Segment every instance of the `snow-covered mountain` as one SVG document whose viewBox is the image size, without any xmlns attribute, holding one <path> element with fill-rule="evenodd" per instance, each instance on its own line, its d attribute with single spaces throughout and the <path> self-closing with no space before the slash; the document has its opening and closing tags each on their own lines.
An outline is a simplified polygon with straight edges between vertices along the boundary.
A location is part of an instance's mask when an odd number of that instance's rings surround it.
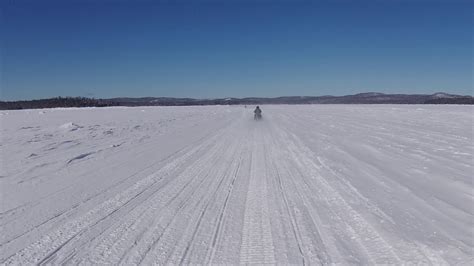
<svg viewBox="0 0 474 266">
<path fill-rule="evenodd" d="M 440 92 L 436 93 L 432 95 L 431 94 L 431 98 L 455 98 L 464 97 L 462 96 L 452 94 L 442 93 L 444 92 Z"/>
</svg>

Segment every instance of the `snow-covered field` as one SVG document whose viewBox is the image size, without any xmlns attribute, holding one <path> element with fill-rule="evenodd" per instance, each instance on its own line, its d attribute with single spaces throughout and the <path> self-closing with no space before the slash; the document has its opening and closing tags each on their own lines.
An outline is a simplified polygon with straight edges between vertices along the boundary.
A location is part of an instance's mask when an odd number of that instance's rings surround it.
<svg viewBox="0 0 474 266">
<path fill-rule="evenodd" d="M 49 263 L 84 264 L 216 263 L 347 264 L 474 264 L 473 108 L 469 106 L 339 105 L 315 105 L 311 106 L 262 106 L 264 120 L 253 122 L 252 109 L 239 106 L 61 109 L 6 111 L 0 112 L 1 152 L 0 263 L 13 264 Z"/>
</svg>

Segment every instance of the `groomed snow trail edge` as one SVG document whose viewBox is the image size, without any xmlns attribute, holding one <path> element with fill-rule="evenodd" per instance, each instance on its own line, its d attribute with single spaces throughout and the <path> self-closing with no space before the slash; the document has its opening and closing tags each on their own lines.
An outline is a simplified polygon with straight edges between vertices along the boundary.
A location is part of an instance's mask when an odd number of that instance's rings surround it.
<svg viewBox="0 0 474 266">
<path fill-rule="evenodd" d="M 252 110 L 241 107 L 116 108 L 61 110 L 47 110 L 41 114 L 28 111 L 2 113 L 2 170 L 1 174 L 2 204 L 0 212 L 0 264 L 67 264 L 72 265 L 115 264 L 119 265 L 152 264 L 397 264 L 468 265 L 474 263 L 473 208 L 473 108 L 468 106 L 329 106 L 263 106 L 263 121 L 252 121 Z"/>
</svg>

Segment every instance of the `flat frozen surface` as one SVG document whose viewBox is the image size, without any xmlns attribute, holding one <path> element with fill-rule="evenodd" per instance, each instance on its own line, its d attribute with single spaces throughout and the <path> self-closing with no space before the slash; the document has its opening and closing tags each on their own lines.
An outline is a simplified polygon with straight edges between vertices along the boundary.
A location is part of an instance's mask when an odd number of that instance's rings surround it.
<svg viewBox="0 0 474 266">
<path fill-rule="evenodd" d="M 474 110 L 472 106 L 336 105 L 262 106 L 264 120 L 254 122 L 251 109 L 240 106 L 58 109 L 11 111 L 0 111 L 1 152 L 0 263 L 104 264 L 197 263 L 388 264 L 418 263 L 429 264 L 472 264 L 474 260 L 473 138 Z"/>
</svg>

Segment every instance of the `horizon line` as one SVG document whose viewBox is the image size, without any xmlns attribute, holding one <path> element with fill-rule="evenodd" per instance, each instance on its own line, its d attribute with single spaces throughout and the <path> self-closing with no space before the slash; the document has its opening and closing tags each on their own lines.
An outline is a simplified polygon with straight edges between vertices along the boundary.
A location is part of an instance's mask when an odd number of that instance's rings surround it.
<svg viewBox="0 0 474 266">
<path fill-rule="evenodd" d="M 58 98 L 83 98 L 101 100 L 108 100 L 124 98 L 132 99 L 155 98 L 183 99 L 204 100 L 234 99 L 260 98 L 269 99 L 289 97 L 341 97 L 358 95 L 363 94 L 369 94 L 392 95 L 430 95 L 443 94 L 456 96 L 469 97 L 474 97 L 474 94 L 461 94 L 449 93 L 441 91 L 436 92 L 432 93 L 388 93 L 372 91 L 366 92 L 360 92 L 352 94 L 336 95 L 292 95 L 270 96 L 253 96 L 235 97 L 231 96 L 227 97 L 205 97 L 201 98 L 189 97 L 162 96 L 125 96 L 105 97 L 83 96 L 61 96 L 61 95 L 42 98 L 26 99 L 9 100 L 5 100 L 1 99 L 0 102 L 11 102 L 30 101 L 51 99 Z"/>
</svg>

